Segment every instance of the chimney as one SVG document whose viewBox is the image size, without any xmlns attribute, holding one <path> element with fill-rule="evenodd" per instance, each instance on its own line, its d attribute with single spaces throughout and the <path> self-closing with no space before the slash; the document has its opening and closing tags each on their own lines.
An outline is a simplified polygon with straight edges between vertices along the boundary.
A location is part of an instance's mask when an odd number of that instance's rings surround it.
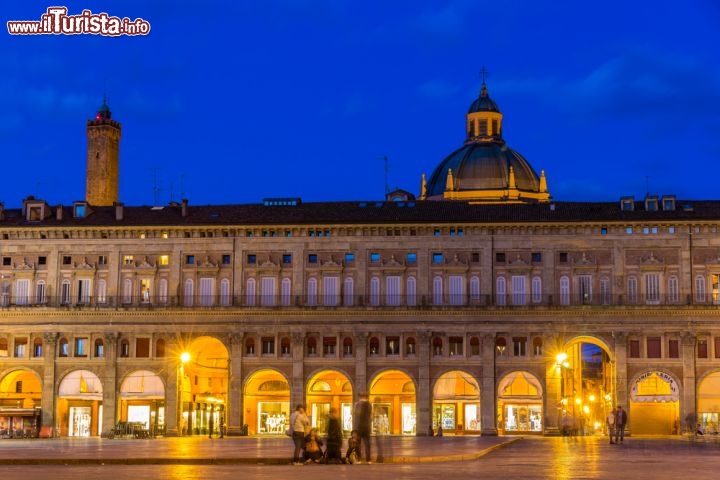
<svg viewBox="0 0 720 480">
<path fill-rule="evenodd" d="M 115 215 L 116 221 L 120 221 L 124 220 L 124 204 L 120 202 L 116 202 L 114 203 L 115 207 Z"/>
<path fill-rule="evenodd" d="M 188 203 L 188 199 L 182 199 L 181 210 L 181 215 L 182 217 L 186 217 L 188 212 L 187 213 Z"/>
<path fill-rule="evenodd" d="M 57 205 L 56 212 L 56 217 L 57 221 L 62 221 L 63 219 L 63 206 L 61 205 Z"/>
</svg>

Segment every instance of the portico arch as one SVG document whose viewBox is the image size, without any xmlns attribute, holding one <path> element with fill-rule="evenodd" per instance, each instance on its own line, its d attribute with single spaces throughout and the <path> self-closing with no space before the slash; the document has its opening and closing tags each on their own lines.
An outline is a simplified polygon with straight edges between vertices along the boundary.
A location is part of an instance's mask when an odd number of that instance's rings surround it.
<svg viewBox="0 0 720 480">
<path fill-rule="evenodd" d="M 406 373 L 400 370 L 395 369 L 382 371 L 376 374 L 370 383 L 369 393 L 371 402 L 373 406 L 373 429 L 376 434 L 411 435 L 416 435 L 416 386 L 414 380 Z"/>
</svg>

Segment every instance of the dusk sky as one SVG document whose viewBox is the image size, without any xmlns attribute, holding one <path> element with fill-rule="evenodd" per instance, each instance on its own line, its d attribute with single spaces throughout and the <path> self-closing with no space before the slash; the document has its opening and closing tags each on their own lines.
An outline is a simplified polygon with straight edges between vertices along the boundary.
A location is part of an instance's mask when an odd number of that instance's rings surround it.
<svg viewBox="0 0 720 480">
<path fill-rule="evenodd" d="M 114 119 L 122 123 L 120 200 L 129 205 L 149 205 L 187 197 L 191 204 L 257 203 L 266 197 L 301 197 L 304 201 L 371 200 L 385 196 L 384 156 L 389 157 L 388 186 L 419 193 L 421 173 L 430 174 L 441 160 L 464 143 L 466 110 L 479 93 L 481 67 L 486 66 L 488 91 L 504 115 L 503 136 L 539 172 L 545 169 L 552 198 L 561 201 L 615 201 L 624 195 L 673 194 L 680 199 L 720 199 L 720 4 L 717 0 L 653 1 L 501 0 L 398 1 L 288 0 L 239 0 L 3 1 L 0 52 L 0 153 L 3 179 L 0 196 L 6 207 L 17 207 L 30 194 L 57 205 L 85 198 L 86 121 L 94 117 L 106 90 Z M 152 26 L 149 35 L 115 37 L 95 35 L 9 35 L 6 21 L 37 20 L 53 5 L 67 6 L 69 15 L 84 11 L 145 20 Z"/>
</svg>

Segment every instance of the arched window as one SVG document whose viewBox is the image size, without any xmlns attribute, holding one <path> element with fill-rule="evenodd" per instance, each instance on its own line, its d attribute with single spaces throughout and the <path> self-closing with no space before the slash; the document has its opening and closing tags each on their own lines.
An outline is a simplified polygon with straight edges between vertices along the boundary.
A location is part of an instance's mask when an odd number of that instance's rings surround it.
<svg viewBox="0 0 720 480">
<path fill-rule="evenodd" d="M 433 356 L 439 356 L 443 354 L 443 341 L 441 337 L 434 337 L 432 342 L 433 350 L 432 352 Z"/>
<path fill-rule="evenodd" d="M 600 289 L 601 303 L 604 305 L 608 305 L 611 303 L 610 280 L 606 277 L 602 277 L 600 280 Z"/>
<path fill-rule="evenodd" d="M 291 291 L 291 279 L 286 277 L 281 280 L 280 304 L 283 306 L 290 306 L 292 302 Z"/>
<path fill-rule="evenodd" d="M 313 356 L 317 354 L 317 342 L 316 337 L 312 336 L 308 338 L 307 343 L 307 353 L 309 356 Z"/>
<path fill-rule="evenodd" d="M 379 339 L 376 337 L 371 337 L 369 343 L 369 348 L 370 352 L 369 352 L 371 356 L 377 356 L 379 353 Z"/>
<path fill-rule="evenodd" d="M 254 278 L 248 278 L 246 284 L 246 300 L 245 302 L 246 306 L 255 306 L 256 300 L 256 282 Z"/>
<path fill-rule="evenodd" d="M 220 298 L 219 298 L 221 306 L 230 306 L 231 304 L 230 280 L 226 278 L 223 278 L 220 282 Z"/>
<path fill-rule="evenodd" d="M 406 285 L 406 290 L 407 306 L 413 306 L 417 305 L 416 281 L 415 277 L 411 276 L 407 278 Z"/>
<path fill-rule="evenodd" d="M 105 279 L 101 279 L 96 282 L 97 294 L 96 299 L 97 303 L 102 305 L 107 303 L 107 283 Z"/>
<path fill-rule="evenodd" d="M 123 282 L 123 304 L 130 304 L 132 301 L 132 280 L 128 278 L 126 278 Z"/>
<path fill-rule="evenodd" d="M 284 336 L 281 340 L 281 355 L 284 356 L 289 356 L 291 353 L 291 343 L 289 338 Z"/>
<path fill-rule="evenodd" d="M 68 340 L 64 337 L 62 337 L 59 342 L 59 346 L 58 355 L 60 357 L 68 357 L 69 353 L 69 345 Z M 1 341 L 0 344 L 0 351 L 2 351 L 3 349 Z M 6 343 L 4 349 L 6 352 L 7 348 L 7 343 Z M 5 342 L 8 342 L 7 341 L 3 339 Z"/>
<path fill-rule="evenodd" d="M 433 279 L 433 305 L 443 305 L 443 282 L 442 277 L 436 275 Z"/>
<path fill-rule="evenodd" d="M 496 347 L 497 355 L 502 357 L 504 354 L 507 348 L 507 342 L 505 338 L 503 337 L 498 337 L 496 340 Z"/>
<path fill-rule="evenodd" d="M 156 347 L 155 354 L 156 358 L 164 358 L 166 355 L 166 344 L 164 339 L 161 338 L 156 341 Z"/>
<path fill-rule="evenodd" d="M 408 356 L 415 356 L 416 354 L 416 341 L 414 337 L 408 337 L 406 340 L 405 344 L 406 346 L 405 351 L 405 355 Z"/>
<path fill-rule="evenodd" d="M 97 358 L 103 358 L 104 356 L 104 344 L 102 339 L 98 338 L 97 338 L 94 343 L 94 357 Z"/>
<path fill-rule="evenodd" d="M 346 306 L 350 306 L 354 305 L 354 282 L 352 277 L 347 277 L 344 279 L 343 290 L 343 304 Z"/>
<path fill-rule="evenodd" d="M 668 302 L 675 304 L 679 302 L 679 284 L 677 276 L 670 276 L 668 280 Z"/>
<path fill-rule="evenodd" d="M 543 342 L 541 337 L 534 337 L 533 340 L 533 355 L 538 356 L 542 355 L 542 346 Z"/>
<path fill-rule="evenodd" d="M 46 284 L 44 280 L 39 280 L 36 284 L 36 291 L 35 302 L 38 304 L 46 304 Z"/>
<path fill-rule="evenodd" d="M 531 285 L 531 298 L 532 302 L 536 304 L 542 302 L 542 282 L 541 277 L 537 276 L 532 278 Z"/>
<path fill-rule="evenodd" d="M 706 303 L 705 278 L 702 276 L 697 276 L 695 280 L 695 301 L 698 303 Z"/>
<path fill-rule="evenodd" d="M 638 302 L 638 287 L 637 278 L 633 276 L 628 277 L 628 301 L 630 304 L 634 304 Z"/>
<path fill-rule="evenodd" d="M 194 283 L 192 279 L 186 279 L 184 283 L 184 306 L 192 306 L 194 302 Z"/>
<path fill-rule="evenodd" d="M 380 302 L 380 279 L 377 277 L 372 277 L 370 283 L 370 306 L 378 306 Z"/>
<path fill-rule="evenodd" d="M 480 280 L 478 276 L 472 276 L 470 279 L 470 300 L 475 304 L 480 301 Z"/>
<path fill-rule="evenodd" d="M 496 305 L 501 306 L 506 306 L 506 279 L 500 275 L 496 280 Z"/>
<path fill-rule="evenodd" d="M 158 282 L 158 300 L 159 304 L 164 305 L 168 304 L 168 280 L 165 278 L 161 278 Z"/>
<path fill-rule="evenodd" d="M 343 356 L 349 357 L 353 355 L 353 342 L 352 338 L 348 337 L 343 338 Z"/>
<path fill-rule="evenodd" d="M 559 281 L 560 293 L 560 305 L 570 305 L 570 279 L 566 276 L 562 276 Z"/>
<path fill-rule="evenodd" d="M 70 281 L 66 279 L 62 281 L 61 285 L 61 289 L 60 302 L 63 305 L 68 305 L 70 302 Z"/>
<path fill-rule="evenodd" d="M 255 355 L 255 342 L 254 338 L 247 338 L 245 341 L 245 353 L 247 356 L 251 356 Z"/>
<path fill-rule="evenodd" d="M 309 278 L 307 286 L 307 305 L 312 306 L 317 306 L 317 278 Z"/>
</svg>

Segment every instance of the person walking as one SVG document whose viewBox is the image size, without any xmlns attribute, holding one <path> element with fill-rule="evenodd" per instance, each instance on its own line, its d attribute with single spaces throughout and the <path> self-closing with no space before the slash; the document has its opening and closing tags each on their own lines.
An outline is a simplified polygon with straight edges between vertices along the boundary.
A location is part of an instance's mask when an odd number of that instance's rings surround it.
<svg viewBox="0 0 720 480">
<path fill-rule="evenodd" d="M 327 463 L 342 463 L 342 455 L 341 451 L 342 445 L 342 432 L 337 414 L 337 410 L 332 406 L 329 411 L 328 418 L 327 444 L 326 451 L 326 459 Z"/>
<path fill-rule="evenodd" d="M 366 463 L 371 464 L 371 455 L 370 436 L 372 432 L 372 407 L 368 399 L 368 393 L 360 393 L 358 402 L 354 405 L 353 416 L 354 430 L 357 430 L 361 443 L 361 451 L 364 455 Z"/>
<path fill-rule="evenodd" d="M 616 412 L 610 409 L 607 416 L 606 421 L 607 430 L 610 444 L 614 444 L 613 438 L 615 431 L 615 418 Z"/>
<path fill-rule="evenodd" d="M 617 410 L 615 414 L 615 443 L 623 444 L 624 432 L 627 421 L 627 414 L 621 406 L 617 406 Z"/>
<path fill-rule="evenodd" d="M 290 424 L 291 436 L 294 444 L 293 465 L 303 465 L 300 456 L 305 444 L 305 432 L 311 423 L 305 412 L 305 408 L 303 404 L 298 404 L 295 411 L 290 415 Z"/>
</svg>

